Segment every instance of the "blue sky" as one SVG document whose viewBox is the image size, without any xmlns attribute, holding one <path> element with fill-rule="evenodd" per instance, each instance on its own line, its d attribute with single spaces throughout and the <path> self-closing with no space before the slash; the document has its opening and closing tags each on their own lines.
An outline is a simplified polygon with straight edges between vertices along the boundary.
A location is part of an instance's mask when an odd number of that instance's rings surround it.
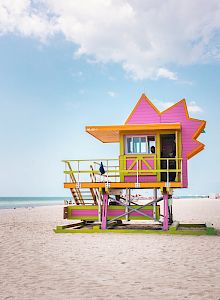
<svg viewBox="0 0 220 300">
<path fill-rule="evenodd" d="M 202 9 L 197 1 L 192 5 L 200 7 L 195 16 L 190 3 L 186 1 L 180 1 L 181 11 L 176 8 L 175 1 L 148 1 L 144 4 L 138 1 L 98 1 L 87 2 L 86 6 L 77 1 L 63 1 L 59 4 L 55 1 L 31 1 L 19 0 L 14 6 L 7 1 L 1 1 L 0 8 L 0 136 L 1 143 L 0 152 L 0 196 L 60 196 L 69 194 L 63 188 L 62 159 L 80 159 L 118 156 L 119 148 L 117 144 L 102 144 L 83 131 L 86 125 L 100 125 L 123 124 L 132 109 L 143 92 L 150 98 L 159 109 L 163 109 L 169 104 L 185 98 L 190 108 L 190 116 L 207 121 L 206 133 L 199 138 L 206 146 L 205 150 L 189 161 L 189 188 L 175 194 L 207 194 L 220 191 L 219 171 L 220 167 L 218 156 L 220 145 L 220 130 L 219 122 L 220 104 L 219 100 L 220 90 L 220 41 L 219 37 L 220 29 L 220 10 L 218 1 L 211 1 Z M 177 15 L 171 22 L 166 9 L 162 7 L 159 14 L 157 5 L 166 4 L 171 14 L 174 8 Z M 159 22 L 155 24 L 143 27 L 147 15 L 154 20 L 158 13 Z M 181 20 L 176 24 L 178 15 L 189 20 L 187 25 Z M 121 18 L 115 15 L 116 10 L 120 12 Z M 103 19 L 103 10 L 107 15 Z M 99 7 L 94 12 L 95 4 Z"/>
</svg>

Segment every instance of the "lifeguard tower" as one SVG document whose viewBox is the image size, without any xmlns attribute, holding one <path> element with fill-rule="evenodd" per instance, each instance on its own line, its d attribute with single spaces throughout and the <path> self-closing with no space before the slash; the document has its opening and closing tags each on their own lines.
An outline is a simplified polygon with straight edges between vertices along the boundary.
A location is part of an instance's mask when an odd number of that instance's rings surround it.
<svg viewBox="0 0 220 300">
<path fill-rule="evenodd" d="M 70 189 L 73 198 L 64 208 L 64 219 L 75 220 L 75 223 L 57 227 L 54 232 L 123 232 L 140 232 L 150 233 L 154 232 L 161 233 L 191 233 L 188 226 L 183 230 L 177 230 L 180 226 L 179 222 L 173 222 L 172 203 L 172 194 L 174 188 L 187 188 L 188 184 L 187 161 L 204 149 L 204 145 L 196 139 L 205 128 L 206 122 L 189 117 L 185 100 L 180 101 L 161 113 L 143 93 L 133 110 L 123 125 L 99 126 L 86 126 L 85 131 L 103 143 L 118 143 L 120 151 L 119 156 L 113 159 L 69 160 L 64 160 L 65 166 L 65 177 L 64 188 Z M 195 232 L 202 234 L 213 232 L 212 228 L 198 223 Z M 152 198 L 136 195 L 135 190 L 139 192 L 145 189 L 153 189 Z M 162 196 L 157 197 L 159 190 Z"/>
</svg>

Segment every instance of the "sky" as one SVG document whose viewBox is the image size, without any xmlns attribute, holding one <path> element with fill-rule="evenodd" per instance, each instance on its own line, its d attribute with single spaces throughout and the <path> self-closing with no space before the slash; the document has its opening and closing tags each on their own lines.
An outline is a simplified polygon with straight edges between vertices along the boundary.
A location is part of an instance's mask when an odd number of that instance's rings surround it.
<svg viewBox="0 0 220 300">
<path fill-rule="evenodd" d="M 220 4 L 218 0 L 205 1 L 137 0 L 88 0 L 84 1 L 68 0 L 59 1 L 53 0 L 0 0 L 0 181 L 0 196 L 57 196 L 70 195 L 63 188 L 63 159 L 117 158 L 119 154 L 119 144 L 103 144 L 85 132 L 85 125 L 104 125 L 123 124 L 143 92 L 161 110 L 184 98 L 187 100 L 190 116 L 207 121 L 206 132 L 197 139 L 206 145 L 204 150 L 188 161 L 189 183 L 188 189 L 175 191 L 175 195 L 207 194 L 220 191 L 219 161 L 220 137 Z"/>
</svg>

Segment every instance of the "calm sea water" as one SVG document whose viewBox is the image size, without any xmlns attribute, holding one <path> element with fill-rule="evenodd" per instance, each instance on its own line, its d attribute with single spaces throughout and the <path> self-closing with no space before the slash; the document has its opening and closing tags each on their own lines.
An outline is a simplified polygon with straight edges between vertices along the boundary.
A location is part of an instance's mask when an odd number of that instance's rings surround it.
<svg viewBox="0 0 220 300">
<path fill-rule="evenodd" d="M 14 208 L 29 207 L 43 206 L 54 205 L 62 205 L 64 204 L 64 200 L 69 200 L 72 198 L 68 197 L 0 197 L 0 209 Z M 189 196 L 174 197 L 177 198 L 199 198 L 208 197 L 206 196 L 200 196 L 196 195 L 192 196 L 193 195 Z"/>
<path fill-rule="evenodd" d="M 12 208 L 29 207 L 43 206 L 54 205 L 62 205 L 64 204 L 64 200 L 69 200 L 72 198 L 64 197 L 0 197 L 0 209 Z"/>
</svg>

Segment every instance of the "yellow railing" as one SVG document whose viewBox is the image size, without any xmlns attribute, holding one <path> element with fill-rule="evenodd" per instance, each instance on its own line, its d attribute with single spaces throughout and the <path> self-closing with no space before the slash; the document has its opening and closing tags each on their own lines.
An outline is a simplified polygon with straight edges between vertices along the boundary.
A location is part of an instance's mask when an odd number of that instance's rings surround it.
<svg viewBox="0 0 220 300">
<path fill-rule="evenodd" d="M 155 168 L 145 169 L 141 169 L 143 168 L 139 165 L 143 158 L 139 157 L 135 157 L 133 158 L 135 162 L 132 169 L 125 169 L 127 158 L 125 157 L 121 157 L 117 159 L 105 159 L 73 160 L 62 160 L 65 164 L 65 182 L 71 182 L 71 176 L 75 176 L 76 182 L 90 182 L 90 175 L 94 175 L 97 182 L 124 182 L 124 176 L 136 176 L 136 181 L 138 184 L 141 176 L 151 175 L 156 176 L 156 182 L 163 181 L 169 182 L 171 181 L 182 182 L 182 158 L 159 158 L 153 157 L 152 161 L 157 162 L 154 164 Z M 105 173 L 101 175 L 99 168 L 102 162 L 104 169 Z M 173 175 L 170 173 L 175 174 L 175 179 L 171 180 Z M 175 169 L 170 167 L 172 163 L 175 167 Z"/>
</svg>

